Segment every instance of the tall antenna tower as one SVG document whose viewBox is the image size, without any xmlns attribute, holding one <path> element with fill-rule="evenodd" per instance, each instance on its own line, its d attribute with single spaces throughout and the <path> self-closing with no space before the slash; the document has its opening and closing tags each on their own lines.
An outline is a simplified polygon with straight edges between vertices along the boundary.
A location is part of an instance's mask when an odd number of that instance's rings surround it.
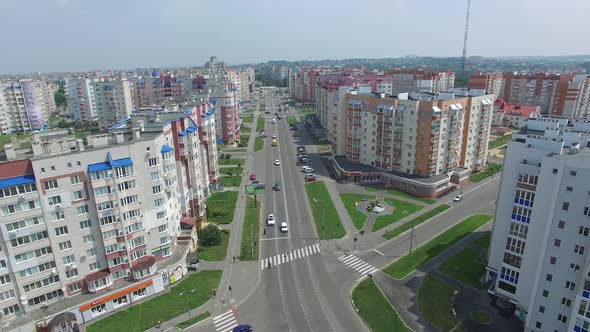
<svg viewBox="0 0 590 332">
<path fill-rule="evenodd" d="M 469 29 L 469 22 L 470 10 L 471 0 L 467 0 L 467 5 L 466 16 L 465 25 L 464 44 L 462 56 L 462 76 L 465 77 L 466 53 L 467 51 L 468 31 Z"/>
</svg>

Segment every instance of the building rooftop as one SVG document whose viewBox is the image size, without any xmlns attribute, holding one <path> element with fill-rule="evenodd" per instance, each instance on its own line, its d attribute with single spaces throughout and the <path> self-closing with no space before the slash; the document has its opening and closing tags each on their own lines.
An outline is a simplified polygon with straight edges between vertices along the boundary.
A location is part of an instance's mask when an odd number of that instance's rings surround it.
<svg viewBox="0 0 590 332">
<path fill-rule="evenodd" d="M 498 111 L 508 115 L 516 115 L 525 117 L 529 117 L 536 112 L 540 112 L 540 107 L 535 105 L 516 105 L 510 104 L 502 99 L 498 98 L 494 103 L 494 107 L 498 108 Z"/>
</svg>

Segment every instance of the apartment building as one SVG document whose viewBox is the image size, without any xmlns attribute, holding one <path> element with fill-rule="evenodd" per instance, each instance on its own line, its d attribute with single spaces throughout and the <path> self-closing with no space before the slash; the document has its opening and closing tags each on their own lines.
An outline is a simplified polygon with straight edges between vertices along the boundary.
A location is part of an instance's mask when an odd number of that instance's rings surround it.
<svg viewBox="0 0 590 332">
<path fill-rule="evenodd" d="M 493 119 L 492 123 L 494 126 L 498 126 L 514 128 L 520 128 L 525 126 L 529 118 L 538 118 L 541 114 L 541 110 L 540 106 L 534 105 L 513 105 L 499 98 L 494 102 Z"/>
<path fill-rule="evenodd" d="M 514 136 L 506 151 L 489 253 L 487 272 L 490 293 L 495 295 L 496 301 L 514 312 L 525 323 L 525 331 L 588 331 L 590 324 L 590 268 L 588 252 L 590 229 L 588 223 L 590 212 L 588 201 L 590 193 L 590 154 L 588 150 L 590 134 L 590 123 L 586 120 L 570 120 L 562 118 L 545 117 L 527 120 L 527 126 Z"/>
<path fill-rule="evenodd" d="M 45 81 L 27 79 L 16 82 L 0 83 L 0 91 L 3 95 L 1 100 L 3 105 L 4 124 L 2 129 L 4 133 L 33 131 L 43 129 L 46 127 L 49 114 L 55 112 L 56 108 L 51 89 Z"/>
<path fill-rule="evenodd" d="M 590 117 L 590 75 L 583 74 L 585 75 L 561 75 L 559 84 L 553 109 L 551 114 L 557 116 L 563 116 L 572 119 L 574 118 L 581 119 Z"/>
<path fill-rule="evenodd" d="M 488 94 L 493 94 L 500 97 L 503 96 L 504 88 L 504 76 L 501 74 L 494 74 L 479 73 L 472 75 L 469 79 L 468 87 L 471 89 L 479 89 L 484 90 Z"/>
<path fill-rule="evenodd" d="M 348 180 L 356 182 L 379 182 L 424 197 L 434 197 L 442 195 L 449 188 L 452 176 L 455 183 L 465 182 L 470 172 L 476 172 L 482 169 L 487 160 L 487 145 L 491 123 L 493 95 L 486 95 L 483 90 L 453 89 L 436 94 L 418 92 L 399 94 L 397 98 L 389 97 L 384 94 L 363 94 L 353 91 L 346 95 L 340 114 L 346 119 L 344 128 L 345 154 L 334 159 L 337 172 Z"/>
<path fill-rule="evenodd" d="M 88 145 L 69 135 L 66 130 L 34 133 L 30 159 L 0 163 L 0 234 L 0 292 L 2 299 L 1 310 L 5 317 L 21 316 L 21 322 L 48 321 L 46 315 L 66 309 L 73 314 L 68 319 L 80 324 L 122 307 L 138 299 L 164 290 L 162 274 L 174 282 L 186 273 L 186 254 L 196 248 L 195 222 L 205 218 L 206 200 L 218 181 L 217 151 L 214 145 L 215 129 L 214 116 L 207 114 L 205 106 L 198 105 L 177 109 L 141 109 L 129 118 L 109 128 L 107 134 L 87 136 Z M 102 300 L 100 295 L 116 288 L 120 301 Z M 7 155 L 18 158 L 14 151 L 7 151 Z M 38 310 L 49 307 L 51 311 Z"/>
<path fill-rule="evenodd" d="M 98 122 L 98 116 L 96 109 L 93 83 L 97 80 L 85 78 L 67 79 L 67 102 L 70 114 L 73 116 L 74 120 L 81 122 Z"/>
<path fill-rule="evenodd" d="M 92 84 L 94 92 L 96 113 L 100 127 L 104 130 L 118 122 L 129 117 L 133 109 L 130 81 L 124 79 L 118 80 L 94 82 Z"/>
<path fill-rule="evenodd" d="M 454 88 L 455 74 L 453 71 L 432 71 L 420 69 L 401 69 L 397 68 L 389 71 L 387 74 L 392 76 L 392 89 L 386 93 L 394 96 L 400 93 L 413 92 L 419 92 L 436 93 Z"/>
</svg>

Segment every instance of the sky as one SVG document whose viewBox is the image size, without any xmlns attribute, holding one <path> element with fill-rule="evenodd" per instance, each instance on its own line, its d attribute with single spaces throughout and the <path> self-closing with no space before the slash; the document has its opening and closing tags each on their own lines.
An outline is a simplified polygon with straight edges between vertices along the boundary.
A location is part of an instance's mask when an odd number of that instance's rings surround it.
<svg viewBox="0 0 590 332">
<path fill-rule="evenodd" d="M 0 36 L 0 74 L 41 72 L 80 71 L 95 69 L 127 69 L 141 67 L 202 66 L 212 54 L 231 64 L 256 63 L 272 60 L 305 60 L 396 57 L 407 55 L 436 56 L 460 56 L 463 46 L 466 0 L 142 0 L 0 0 L 0 20 L 3 30 Z M 494 56 L 590 54 L 590 18 L 590 0 L 472 0 L 468 50 L 468 55 Z"/>
</svg>

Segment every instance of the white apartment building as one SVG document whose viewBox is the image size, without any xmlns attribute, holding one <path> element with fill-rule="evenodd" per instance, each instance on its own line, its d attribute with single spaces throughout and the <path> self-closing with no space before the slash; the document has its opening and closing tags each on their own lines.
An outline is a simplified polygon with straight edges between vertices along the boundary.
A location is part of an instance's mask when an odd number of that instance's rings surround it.
<svg viewBox="0 0 590 332">
<path fill-rule="evenodd" d="M 81 122 L 98 122 L 98 116 L 96 109 L 93 83 L 97 81 L 96 79 L 80 78 L 67 80 L 67 100 L 69 111 L 75 120 Z"/>
<path fill-rule="evenodd" d="M 120 80 L 116 80 L 100 82 L 93 82 L 92 84 L 94 92 L 95 102 L 95 107 L 99 124 L 102 129 L 105 129 L 121 120 L 128 118 L 130 116 L 133 109 L 130 82 L 125 79 Z"/>
<path fill-rule="evenodd" d="M 525 331 L 588 331 L 590 327 L 590 242 L 590 152 L 588 148 L 590 140 L 590 122 L 545 117 L 527 120 L 527 126 L 519 133 L 514 135 L 506 151 L 487 268 L 487 279 L 490 284 L 489 292 L 497 297 L 497 301 L 515 312 L 525 323 Z"/>
<path fill-rule="evenodd" d="M 153 278 L 158 271 L 163 272 L 172 264 L 185 264 L 185 255 L 196 248 L 195 222 L 204 218 L 207 198 L 218 180 L 217 151 L 211 135 L 215 135 L 214 116 L 202 112 L 206 107 L 192 106 L 182 110 L 144 110 L 110 128 L 108 134 L 87 136 L 88 144 L 69 136 L 67 130 L 38 132 L 33 135 L 32 158 L 0 163 L 0 298 L 0 309 L 6 318 L 28 314 L 24 317 L 30 324 L 36 317 L 43 318 L 44 312 L 37 309 L 56 306 L 64 299 L 81 305 L 75 315 L 79 324 L 116 309 L 110 305 L 96 309 L 89 295 L 103 292 Z M 127 294 L 123 303 L 128 303 L 128 296 L 146 296 L 163 290 L 154 285 L 138 295 Z M 174 272 L 174 278 L 180 278 L 185 274 Z M 13 151 L 7 151 L 7 155 L 18 158 Z"/>
<path fill-rule="evenodd" d="M 49 87 L 45 81 L 33 80 L 28 79 L 16 82 L 0 83 L 0 93 L 3 94 L 0 101 L 3 105 L 4 124 L 2 128 L 3 133 L 34 131 L 46 128 L 48 116 L 56 109 L 54 99 Z"/>
</svg>

